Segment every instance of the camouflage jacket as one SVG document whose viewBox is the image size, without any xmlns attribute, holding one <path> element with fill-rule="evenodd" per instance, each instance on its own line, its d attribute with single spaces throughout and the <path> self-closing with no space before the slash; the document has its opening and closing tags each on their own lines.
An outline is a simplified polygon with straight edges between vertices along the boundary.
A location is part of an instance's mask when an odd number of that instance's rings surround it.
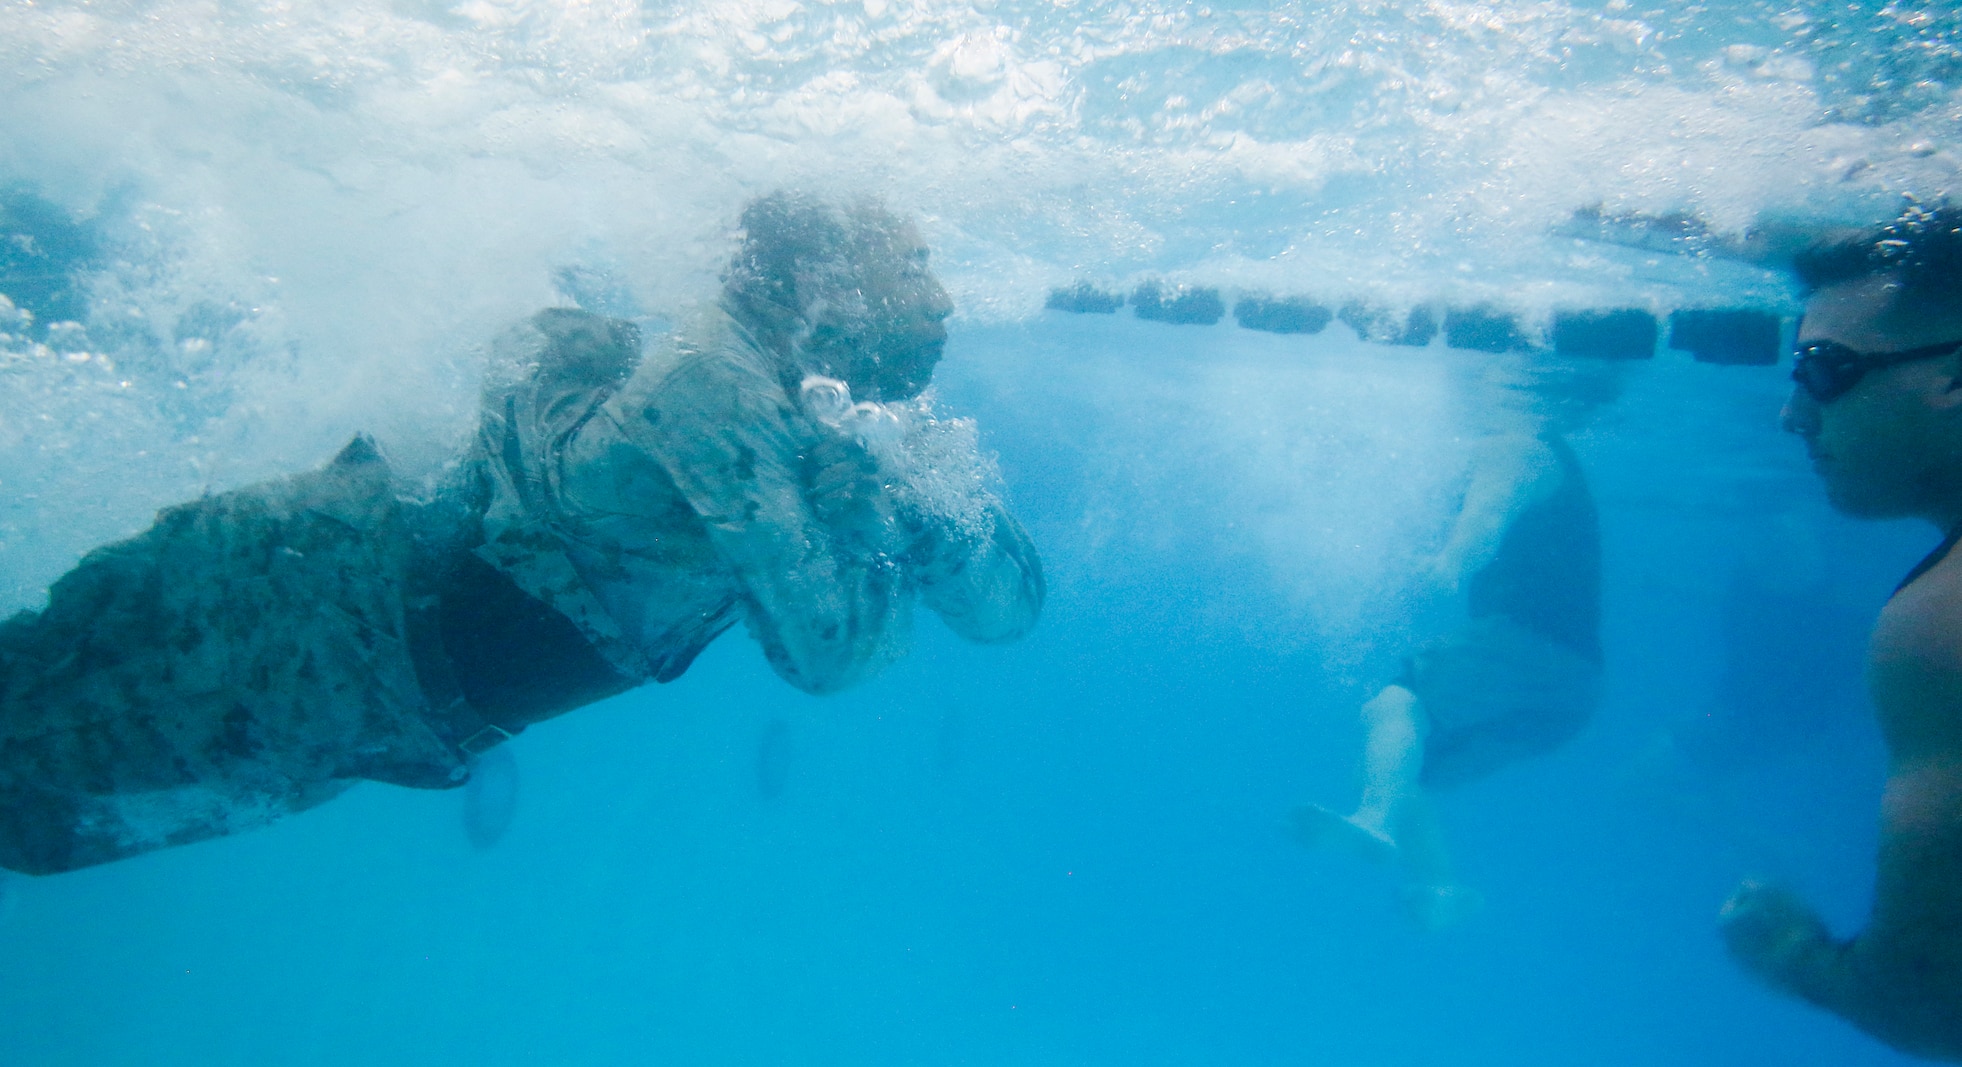
<svg viewBox="0 0 1962 1067">
<path fill-rule="evenodd" d="M 728 312 L 716 307 L 641 355 L 637 329 L 626 323 L 564 308 L 543 311 L 499 342 L 499 362 L 511 373 L 489 386 L 474 461 L 490 491 L 477 555 L 571 620 L 614 668 L 630 678 L 667 681 L 679 676 L 708 643 L 738 620 L 744 621 L 779 675 L 809 693 L 832 692 L 870 675 L 904 652 L 916 596 L 972 641 L 1012 640 L 1033 625 L 1045 591 L 1035 551 L 1018 523 L 990 497 L 988 530 L 978 535 L 915 518 L 891 551 L 871 551 L 824 526 L 811 507 L 804 456 L 828 429 L 806 415 L 781 381 L 774 358 Z"/>
</svg>

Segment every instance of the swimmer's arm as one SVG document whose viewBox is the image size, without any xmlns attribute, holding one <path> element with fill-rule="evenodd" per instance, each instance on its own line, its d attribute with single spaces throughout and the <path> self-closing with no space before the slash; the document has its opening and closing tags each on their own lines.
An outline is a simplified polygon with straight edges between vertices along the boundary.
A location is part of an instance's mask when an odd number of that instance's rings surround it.
<svg viewBox="0 0 1962 1067">
<path fill-rule="evenodd" d="M 1047 591 L 1035 546 L 1017 520 L 998 502 L 991 507 L 985 539 L 943 529 L 929 530 L 913 553 L 918 561 L 914 569 L 922 601 L 963 638 L 982 643 L 1006 642 L 1024 636 L 1035 624 Z"/>
<path fill-rule="evenodd" d="M 1485 439 L 1475 446 L 1472 459 L 1472 479 L 1463 505 L 1444 548 L 1439 553 L 1431 568 L 1444 587 L 1454 588 L 1493 560 L 1513 519 L 1525 509 L 1551 495 L 1560 485 L 1561 474 L 1558 460 L 1548 443 L 1528 434 L 1508 434 Z"/>
<path fill-rule="evenodd" d="M 1726 945 L 1739 963 L 1765 984 L 1845 1016 L 1855 972 L 1848 957 L 1854 943 L 1834 940 L 1818 915 L 1796 895 L 1783 888 L 1747 881 L 1726 901 L 1719 920 Z"/>
<path fill-rule="evenodd" d="M 1724 907 L 1724 939 L 1743 965 L 1768 984 L 1839 1015 L 1894 1046 L 1910 1051 L 1962 1050 L 1962 1015 L 1948 1009 L 1962 956 L 1962 915 L 1957 915 L 1957 879 L 1962 877 L 1962 822 L 1954 818 L 1954 798 L 1962 795 L 1962 777 L 1952 766 L 1925 765 L 1896 772 L 1886 789 L 1873 914 L 1866 929 L 1850 940 L 1833 939 L 1822 920 L 1790 891 L 1747 883 Z"/>
<path fill-rule="evenodd" d="M 735 569 L 746 592 L 748 625 L 778 675 L 806 692 L 827 693 L 846 687 L 881 667 L 904 599 L 898 567 L 866 554 L 846 551 L 837 534 L 815 514 L 806 493 L 802 456 L 811 443 L 799 429 L 792 403 L 776 381 L 737 354 L 706 353 L 681 362 L 655 390 L 632 382 L 610 406 L 613 421 L 659 462 L 703 523 L 719 556 Z"/>
</svg>

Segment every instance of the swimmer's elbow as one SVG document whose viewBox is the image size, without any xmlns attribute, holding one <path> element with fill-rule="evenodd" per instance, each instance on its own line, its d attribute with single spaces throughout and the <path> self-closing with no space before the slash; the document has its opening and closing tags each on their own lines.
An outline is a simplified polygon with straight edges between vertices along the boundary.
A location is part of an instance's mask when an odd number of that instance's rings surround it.
<svg viewBox="0 0 1962 1067">
<path fill-rule="evenodd" d="M 1815 954 L 1804 974 L 1795 976 L 1794 991 L 1803 999 L 1839 1016 L 1894 1048 L 1916 1056 L 1953 1062 L 1962 1060 L 1962 1019 L 1952 1010 L 1957 979 L 1950 968 L 1930 958 L 1930 945 L 1942 939 L 1918 939 L 1910 945 L 1876 945 L 1872 930 L 1849 942 L 1835 942 Z"/>
<path fill-rule="evenodd" d="M 837 649 L 806 650 L 804 654 L 793 654 L 781 647 L 766 647 L 767 657 L 778 676 L 799 690 L 814 696 L 828 696 L 849 688 L 872 672 L 872 665 Z"/>
<path fill-rule="evenodd" d="M 813 674 L 801 672 L 788 672 L 779 670 L 779 675 L 799 690 L 811 696 L 830 696 L 846 690 L 859 679 L 846 673 L 833 674 Z"/>
<path fill-rule="evenodd" d="M 857 610 L 842 609 L 826 610 L 809 606 L 789 618 L 753 610 L 748 622 L 774 671 L 789 684 L 811 695 L 828 695 L 842 690 L 877 673 L 897 652 L 891 629 L 894 620 L 889 602 L 853 604 Z"/>
<path fill-rule="evenodd" d="M 1046 592 L 1039 568 L 1022 571 L 1019 581 L 1007 585 L 992 595 L 963 600 L 947 597 L 929 598 L 929 604 L 950 628 L 963 639 L 980 644 L 1004 644 L 1020 639 L 1033 630 L 1040 616 Z"/>
<path fill-rule="evenodd" d="M 1932 1002 L 1927 989 L 1915 988 L 1870 991 L 1867 1001 L 1847 1008 L 1831 1005 L 1821 1005 L 1842 1015 L 1860 1029 L 1899 1051 L 1917 1057 L 1948 1062 L 1962 1062 L 1962 1023 L 1945 998 L 1939 1003 Z"/>
<path fill-rule="evenodd" d="M 1034 613 L 1010 619 L 998 619 L 978 620 L 973 617 L 942 616 L 947 625 L 959 636 L 969 642 L 986 645 L 1007 644 L 1020 639 L 1033 630 L 1036 619 Z"/>
</svg>

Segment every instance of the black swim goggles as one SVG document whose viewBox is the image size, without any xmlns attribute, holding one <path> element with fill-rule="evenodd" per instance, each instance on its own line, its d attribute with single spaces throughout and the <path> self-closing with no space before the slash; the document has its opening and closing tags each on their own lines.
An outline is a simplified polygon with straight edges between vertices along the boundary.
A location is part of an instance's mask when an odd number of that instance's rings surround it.
<svg viewBox="0 0 1962 1067">
<path fill-rule="evenodd" d="M 1830 403 L 1851 390 L 1868 372 L 1904 363 L 1939 357 L 1962 350 L 1962 340 L 1894 352 L 1869 353 L 1859 351 L 1835 341 L 1823 340 L 1802 344 L 1794 352 L 1792 379 L 1820 404 Z"/>
</svg>

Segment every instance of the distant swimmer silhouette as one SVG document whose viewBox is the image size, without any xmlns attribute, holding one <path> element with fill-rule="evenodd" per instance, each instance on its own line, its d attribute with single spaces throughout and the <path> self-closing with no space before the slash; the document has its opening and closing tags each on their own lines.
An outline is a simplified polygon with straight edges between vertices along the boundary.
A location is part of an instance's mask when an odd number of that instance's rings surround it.
<svg viewBox="0 0 1962 1067">
<path fill-rule="evenodd" d="M 1314 804 L 1294 810 L 1293 829 L 1303 845 L 1346 849 L 1401 871 L 1404 908 L 1419 925 L 1433 929 L 1452 925 L 1482 907 L 1481 895 L 1455 878 L 1430 792 L 1479 779 L 1516 760 L 1550 751 L 1580 732 L 1597 704 L 1601 672 L 1599 629 L 1600 548 L 1596 509 L 1579 461 L 1561 433 L 1605 395 L 1602 384 L 1582 372 L 1525 366 L 1526 378 L 1503 383 L 1495 431 L 1474 445 L 1469 487 L 1447 543 L 1430 568 L 1430 580 L 1446 593 L 1462 593 L 1466 620 L 1455 631 L 1431 641 L 1408 659 L 1401 677 L 1364 704 L 1363 794 L 1356 810 L 1346 816 Z"/>
<path fill-rule="evenodd" d="M 362 779 L 430 789 L 463 785 L 474 761 L 530 725 L 651 681 L 672 681 L 721 633 L 742 622 L 781 677 L 809 693 L 837 692 L 903 654 L 916 599 L 970 641 L 1011 641 L 1034 626 L 1045 592 L 1037 556 L 1025 532 L 994 495 L 967 421 L 936 419 L 921 396 L 941 355 L 949 306 L 914 225 L 880 208 L 777 193 L 750 203 L 720 300 L 645 354 L 634 325 L 573 309 L 546 309 L 498 342 L 475 444 L 436 499 L 410 502 L 374 442 L 359 436 L 324 468 L 167 508 L 146 533 L 96 550 L 52 586 L 47 607 L 0 624 L 0 866 L 37 874 L 69 870 L 251 828 L 325 801 Z M 515 800 L 515 774 L 508 797 L 481 795 L 473 835 L 499 837 Z"/>
<path fill-rule="evenodd" d="M 1872 232 L 1815 246 L 1795 259 L 1795 272 L 1808 293 L 1792 372 L 1795 383 L 1783 415 L 1784 427 L 1802 438 L 1831 503 L 1843 513 L 1866 518 L 1922 518 L 1945 533 L 1945 539 L 1902 582 L 1879 616 L 1868 647 L 1867 685 L 1891 762 L 1881 805 L 1881 833 L 1873 907 L 1865 930 L 1840 940 L 1796 895 L 1782 888 L 1747 881 L 1724 906 L 1720 925 L 1728 947 L 1745 967 L 1770 986 L 1814 1003 L 1908 1054 L 1962 1063 L 1962 562 L 1952 550 L 1962 534 L 1962 210 L 1915 204 L 1895 221 Z"/>
</svg>

